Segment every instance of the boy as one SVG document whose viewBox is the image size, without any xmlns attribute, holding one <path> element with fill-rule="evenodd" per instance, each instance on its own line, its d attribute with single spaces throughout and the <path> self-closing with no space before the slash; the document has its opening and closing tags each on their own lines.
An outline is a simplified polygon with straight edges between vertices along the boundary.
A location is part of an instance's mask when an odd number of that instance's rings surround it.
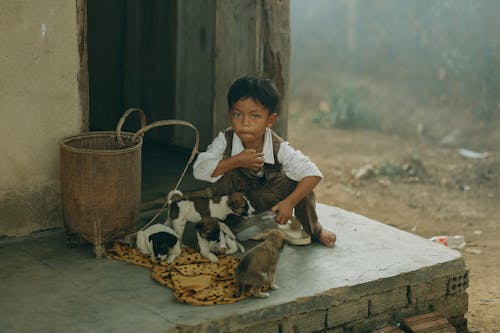
<svg viewBox="0 0 500 333">
<path fill-rule="evenodd" d="M 279 92 L 271 80 L 247 76 L 236 80 L 230 88 L 227 97 L 231 128 L 219 134 L 207 148 L 206 152 L 200 153 L 193 166 L 194 178 L 214 183 L 211 187 L 213 195 L 222 195 L 239 191 L 245 193 L 258 213 L 267 209 L 278 214 L 276 221 L 281 224 L 287 223 L 295 210 L 295 215 L 309 235 L 326 246 L 334 246 L 337 235 L 319 225 L 315 208 L 315 198 L 313 190 L 323 177 L 316 165 L 300 152 L 292 148 L 270 129 L 278 118 L 277 111 Z"/>
</svg>

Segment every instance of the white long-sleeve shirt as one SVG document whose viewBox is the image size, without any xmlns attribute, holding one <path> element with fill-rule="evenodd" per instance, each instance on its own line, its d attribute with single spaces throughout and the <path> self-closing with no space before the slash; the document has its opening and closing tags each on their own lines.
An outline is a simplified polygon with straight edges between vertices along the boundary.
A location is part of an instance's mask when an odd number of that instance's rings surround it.
<svg viewBox="0 0 500 333">
<path fill-rule="evenodd" d="M 278 151 L 277 158 L 278 162 L 282 165 L 285 175 L 292 180 L 299 181 L 303 178 L 309 176 L 317 176 L 323 178 L 322 174 L 315 164 L 305 155 L 293 148 L 286 141 L 281 143 Z M 214 183 L 222 177 L 222 175 L 215 177 L 211 176 L 218 164 L 223 158 L 227 143 L 224 132 L 220 132 L 218 135 L 208 147 L 206 151 L 199 154 L 193 166 L 193 174 L 196 179 L 202 180 Z M 263 150 L 264 158 L 264 162 L 268 164 L 274 164 L 275 162 L 273 151 L 272 133 L 270 128 L 266 128 Z M 241 140 L 235 133 L 233 137 L 231 156 L 234 156 L 242 152 L 245 148 Z"/>
</svg>

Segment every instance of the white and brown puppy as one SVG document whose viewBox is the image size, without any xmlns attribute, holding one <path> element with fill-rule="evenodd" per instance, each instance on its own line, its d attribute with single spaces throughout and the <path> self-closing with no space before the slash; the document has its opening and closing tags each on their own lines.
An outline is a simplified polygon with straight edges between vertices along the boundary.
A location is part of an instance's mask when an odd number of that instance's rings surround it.
<svg viewBox="0 0 500 333">
<path fill-rule="evenodd" d="M 232 254 L 240 250 L 243 254 L 245 251 L 244 247 L 239 243 L 237 241 L 235 236 L 227 225 L 214 217 L 203 217 L 200 221 L 196 223 L 195 227 L 197 231 L 197 238 L 200 254 L 212 262 L 218 262 L 217 255 L 224 254 Z"/>
<path fill-rule="evenodd" d="M 253 296 L 262 298 L 270 296 L 268 292 L 261 292 L 267 276 L 271 289 L 279 289 L 275 282 L 275 274 L 276 268 L 281 251 L 286 241 L 286 236 L 283 231 L 276 229 L 271 229 L 259 235 L 259 239 L 265 239 L 260 243 L 250 250 L 241 261 L 236 268 L 236 275 L 238 290 L 238 296 L 244 292 L 249 291 Z"/>
<path fill-rule="evenodd" d="M 181 191 L 175 190 L 168 193 L 168 202 L 170 206 L 169 213 L 166 224 L 172 226 L 179 237 L 181 244 L 186 223 L 191 222 L 195 223 L 200 221 L 204 217 L 214 217 L 223 220 L 230 214 L 245 216 L 253 214 L 254 210 L 249 201 L 242 193 L 237 192 L 219 197 L 208 198 L 206 197 L 194 197 L 184 198 Z"/>
<path fill-rule="evenodd" d="M 136 240 L 136 246 L 141 253 L 146 255 L 150 255 L 152 261 L 158 260 L 166 260 L 169 264 L 173 262 L 174 259 L 180 255 L 181 251 L 180 243 L 177 235 L 173 229 L 162 224 L 154 224 L 145 229 L 138 232 Z"/>
</svg>

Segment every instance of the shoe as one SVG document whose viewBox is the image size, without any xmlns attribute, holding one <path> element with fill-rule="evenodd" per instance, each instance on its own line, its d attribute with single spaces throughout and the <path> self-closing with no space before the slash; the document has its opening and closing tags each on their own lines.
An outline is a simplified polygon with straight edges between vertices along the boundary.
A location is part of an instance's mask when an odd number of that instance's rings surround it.
<svg viewBox="0 0 500 333">
<path fill-rule="evenodd" d="M 300 246 L 307 245 L 311 244 L 312 241 L 310 236 L 304 231 L 301 224 L 298 219 L 292 216 L 288 223 L 281 225 L 274 222 L 273 228 L 277 228 L 276 227 L 285 233 L 288 243 L 292 245 L 296 245 Z M 253 231 L 257 231 L 251 236 L 247 239 L 257 240 L 261 240 L 261 234 L 271 228 L 269 227 L 264 230 L 257 230 L 257 228 Z"/>
<path fill-rule="evenodd" d="M 298 219 L 292 216 L 292 217 L 287 224 L 277 226 L 286 234 L 288 242 L 293 245 L 297 245 L 302 246 L 311 244 L 311 236 L 304 231 L 301 224 Z"/>
</svg>

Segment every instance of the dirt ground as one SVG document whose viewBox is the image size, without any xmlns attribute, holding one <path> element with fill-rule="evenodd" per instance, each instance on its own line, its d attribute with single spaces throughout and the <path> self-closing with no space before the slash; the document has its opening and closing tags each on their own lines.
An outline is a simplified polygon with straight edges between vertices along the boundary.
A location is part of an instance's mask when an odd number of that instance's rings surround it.
<svg viewBox="0 0 500 333">
<path fill-rule="evenodd" d="M 343 208 L 427 238 L 437 235 L 464 235 L 467 245 L 462 251 L 467 266 L 470 270 L 469 303 L 468 321 L 471 332 L 500 332 L 500 230 L 499 226 L 500 206 L 500 158 L 492 154 L 482 160 L 463 157 L 453 148 L 375 131 L 326 128 L 314 123 L 306 116 L 294 117 L 292 104 L 289 124 L 288 139 L 293 146 L 308 155 L 320 167 L 326 179 L 316 189 L 318 201 Z"/>
</svg>

